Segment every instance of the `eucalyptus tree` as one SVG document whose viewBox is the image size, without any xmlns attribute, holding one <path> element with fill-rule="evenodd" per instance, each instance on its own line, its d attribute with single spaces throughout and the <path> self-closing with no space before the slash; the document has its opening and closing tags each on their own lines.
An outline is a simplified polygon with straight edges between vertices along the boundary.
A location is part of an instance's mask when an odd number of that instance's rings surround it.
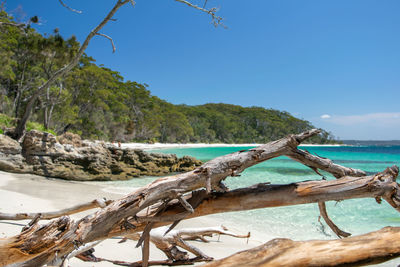
<svg viewBox="0 0 400 267">
<path fill-rule="evenodd" d="M 117 0 L 111 10 L 106 15 L 100 23 L 91 30 L 73 57 L 65 64 L 59 68 L 51 69 L 47 79 L 41 80 L 36 85 L 31 88 L 31 92 L 28 98 L 23 112 L 19 119 L 17 126 L 12 134 L 13 138 L 18 140 L 22 138 L 25 132 L 26 124 L 31 116 L 33 110 L 39 97 L 43 94 L 55 83 L 62 77 L 72 70 L 77 65 L 93 37 L 98 36 L 104 37 L 110 40 L 113 47 L 113 51 L 115 51 L 114 43 L 111 37 L 100 32 L 103 28 L 113 17 L 118 10 L 123 6 L 129 3 L 135 5 L 134 0 Z M 205 9 L 205 5 L 201 7 L 185 0 L 174 0 L 206 13 L 210 15 L 215 26 L 221 24 L 222 18 L 216 15 L 216 8 Z M 5 22 L 0 22 L 0 27 L 8 26 L 10 25 L 19 28 L 27 27 L 28 25 Z M 71 11 L 80 13 L 80 11 L 71 8 L 61 0 L 59 0 L 60 3 Z"/>
</svg>

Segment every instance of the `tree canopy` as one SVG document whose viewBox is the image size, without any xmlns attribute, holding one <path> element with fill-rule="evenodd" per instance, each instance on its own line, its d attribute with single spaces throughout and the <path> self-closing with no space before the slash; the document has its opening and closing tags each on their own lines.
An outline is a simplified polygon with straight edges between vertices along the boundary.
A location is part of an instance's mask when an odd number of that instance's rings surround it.
<svg viewBox="0 0 400 267">
<path fill-rule="evenodd" d="M 147 85 L 125 80 L 117 71 L 96 64 L 95 59 L 85 54 L 80 59 L 79 64 L 41 93 L 33 108 L 31 120 L 43 124 L 44 128 L 51 129 L 58 133 L 72 131 L 80 134 L 85 138 L 109 140 L 134 141 L 185 142 L 263 143 L 280 138 L 294 132 L 300 132 L 314 128 L 310 122 L 296 118 L 287 112 L 259 107 L 244 107 L 226 104 L 207 104 L 198 106 L 174 105 L 151 94 Z M 20 28 L 5 24 L 0 24 L 0 112 L 16 118 L 23 116 L 24 108 L 36 88 L 48 80 L 55 71 L 68 63 L 78 52 L 80 44 L 74 36 L 66 39 L 58 33 L 57 28 L 52 34 L 42 35 L 30 27 Z M 321 143 L 334 142 L 333 137 L 323 130 L 321 135 L 313 138 L 312 142 Z M 0 15 L 0 22 L 16 23 L 12 18 L 3 10 Z"/>
</svg>

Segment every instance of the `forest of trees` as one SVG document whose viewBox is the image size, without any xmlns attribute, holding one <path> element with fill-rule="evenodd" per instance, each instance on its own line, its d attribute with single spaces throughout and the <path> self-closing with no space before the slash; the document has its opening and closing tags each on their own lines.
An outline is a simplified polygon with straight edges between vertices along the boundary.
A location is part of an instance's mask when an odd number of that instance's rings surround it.
<svg viewBox="0 0 400 267">
<path fill-rule="evenodd" d="M 32 112 L 31 121 L 42 124 L 44 129 L 49 129 L 58 134 L 68 131 L 78 133 L 84 138 L 108 140 L 151 142 L 157 142 L 263 143 L 280 138 L 289 134 L 308 130 L 314 128 L 310 122 L 296 118 L 286 112 L 258 107 L 244 107 L 226 104 L 207 104 L 198 106 L 174 105 L 152 95 L 145 84 L 125 80 L 118 72 L 96 64 L 96 60 L 85 54 L 80 60 L 78 65 L 39 95 Z M 38 86 L 50 78 L 51 74 L 69 62 L 79 50 L 80 45 L 74 36 L 66 39 L 59 34 L 57 29 L 51 34 L 42 35 L 29 26 L 24 28 L 12 26 L 6 23 L 17 23 L 3 10 L 0 15 L 0 95 L 0 113 L 15 118 L 15 122 L 22 116 L 29 99 Z M 323 131 L 321 135 L 315 137 L 310 141 L 316 143 L 330 143 L 335 141 L 330 133 Z"/>
</svg>

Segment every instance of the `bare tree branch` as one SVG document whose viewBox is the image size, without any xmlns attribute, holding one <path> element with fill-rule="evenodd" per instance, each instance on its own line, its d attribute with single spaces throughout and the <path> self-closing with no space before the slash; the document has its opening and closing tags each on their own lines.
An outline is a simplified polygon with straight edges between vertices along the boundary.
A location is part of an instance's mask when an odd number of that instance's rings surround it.
<svg viewBox="0 0 400 267">
<path fill-rule="evenodd" d="M 168 259 L 174 262 L 179 261 L 184 261 L 188 264 L 192 262 L 187 252 L 181 250 L 178 248 L 182 248 L 192 253 L 197 256 L 199 261 L 210 261 L 212 258 L 206 255 L 198 249 L 184 241 L 193 240 L 199 240 L 202 242 L 208 243 L 209 241 L 204 237 L 211 237 L 216 234 L 219 235 L 225 235 L 237 238 L 250 238 L 250 232 L 246 235 L 240 235 L 232 232 L 223 226 L 217 227 L 190 228 L 186 228 L 178 230 L 174 230 L 167 234 L 164 234 L 168 227 L 161 227 L 153 229 L 150 233 L 150 241 L 167 256 Z M 140 239 L 141 235 L 140 233 L 135 233 L 133 234 L 127 235 L 118 243 L 122 243 L 130 239 L 136 241 Z"/>
<path fill-rule="evenodd" d="M 100 241 L 102 240 L 98 241 L 97 241 L 85 244 L 84 246 L 80 247 L 69 254 L 67 258 L 72 258 L 96 246 L 103 241 Z"/>
<path fill-rule="evenodd" d="M 329 217 L 327 213 L 326 206 L 325 202 L 318 202 L 318 205 L 320 212 L 321 215 L 325 221 L 331 229 L 339 238 L 346 237 L 350 236 L 351 234 L 347 232 L 343 231 L 337 227 Z"/>
<path fill-rule="evenodd" d="M 113 39 L 109 36 L 101 33 L 97 33 L 95 34 L 106 38 L 109 40 L 110 40 L 112 46 L 113 52 L 113 54 L 116 50 L 116 48 L 114 44 Z"/>
<path fill-rule="evenodd" d="M 59 0 L 59 1 L 61 4 L 62 5 L 69 10 L 76 13 L 80 14 L 83 12 L 78 10 L 77 10 L 70 7 L 63 2 L 63 0 Z"/>
<path fill-rule="evenodd" d="M 334 177 L 339 178 L 349 175 L 347 176 L 359 177 L 367 175 L 364 171 L 356 169 L 349 168 L 333 163 L 332 160 L 313 155 L 305 150 L 295 149 L 289 152 L 287 156 L 309 167 L 317 173 L 318 175 L 323 176 L 318 170 L 319 169 L 326 171 L 332 174 Z M 341 230 L 335 224 L 329 217 L 327 213 L 326 206 L 325 202 L 319 200 L 318 204 L 319 210 L 322 217 L 327 224 L 331 229 L 339 238 L 346 237 L 350 236 L 351 234 Z"/>
<path fill-rule="evenodd" d="M 196 9 L 206 13 L 210 15 L 212 17 L 212 21 L 214 25 L 216 27 L 220 25 L 224 26 L 222 23 L 223 18 L 216 15 L 216 12 L 219 10 L 216 8 L 205 9 L 205 3 L 203 7 L 201 7 L 190 2 L 185 0 L 175 0 L 175 1 L 188 5 L 188 6 Z"/>
<path fill-rule="evenodd" d="M 313 169 L 314 168 L 320 169 L 331 173 L 334 177 L 339 178 L 345 176 L 351 176 L 358 177 L 367 175 L 363 170 L 348 168 L 334 163 L 329 159 L 320 157 L 313 155 L 308 152 L 304 150 L 298 149 L 294 149 L 287 154 L 288 157 L 305 165 Z"/>
</svg>

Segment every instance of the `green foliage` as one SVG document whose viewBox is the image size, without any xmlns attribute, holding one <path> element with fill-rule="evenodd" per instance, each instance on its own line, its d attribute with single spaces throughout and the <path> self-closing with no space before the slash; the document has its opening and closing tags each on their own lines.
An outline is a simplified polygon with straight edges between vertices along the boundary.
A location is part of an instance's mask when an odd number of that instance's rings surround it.
<svg viewBox="0 0 400 267">
<path fill-rule="evenodd" d="M 34 129 L 56 133 L 71 131 L 81 134 L 83 138 L 147 142 L 197 142 L 214 143 L 218 142 L 231 143 L 263 143 L 280 138 L 292 133 L 298 133 L 313 128 L 309 122 L 294 117 L 286 112 L 258 107 L 244 107 L 226 104 L 208 104 L 197 106 L 174 105 L 151 95 L 146 85 L 124 80 L 118 72 L 95 64 L 94 58 L 84 55 L 77 66 L 66 75 L 58 80 L 43 94 L 39 98 L 33 111 L 32 121 L 27 124 L 27 130 Z M 1 25 L 0 30 L 0 112 L 18 117 L 22 115 L 28 100 L 39 86 L 45 82 L 61 67 L 65 66 L 76 54 L 80 46 L 75 37 L 64 39 L 57 29 L 50 35 L 44 36 L 29 28 L 21 29 L 16 27 Z M 332 142 L 334 138 L 324 130 L 320 136 L 314 137 L 313 142 L 321 143 Z M 14 126 L 15 120 L 5 115 L 0 115 L 0 126 L 9 127 Z M 0 21 L 12 22 L 13 18 L 4 12 L 0 12 Z M 37 17 L 31 21 L 37 21 Z"/>
<path fill-rule="evenodd" d="M 0 113 L 0 128 L 1 132 L 0 133 L 2 133 L 5 131 L 2 129 L 14 127 L 16 126 L 16 119 L 6 115 Z M 35 130 L 52 133 L 52 134 L 56 135 L 56 134 L 53 130 L 44 128 L 42 124 L 35 122 L 28 122 L 27 125 L 27 131 L 34 130 Z"/>
<path fill-rule="evenodd" d="M 0 76 L 8 79 L 13 80 L 16 78 L 15 74 L 13 71 L 13 69 L 17 64 L 13 57 L 14 55 L 13 47 L 17 46 L 19 37 L 22 35 L 17 28 L 10 26 L 4 26 L 0 28 Z M 12 22 L 12 18 L 8 16 L 7 12 L 1 11 L 0 14 L 0 21 L 5 22 Z"/>
<path fill-rule="evenodd" d="M 314 128 L 308 121 L 302 120 L 294 117 L 288 113 L 276 110 L 259 107 L 249 107 L 247 108 L 235 105 L 223 104 L 207 104 L 199 106 L 189 106 L 183 105 L 179 106 L 181 112 L 187 116 L 193 131 L 193 136 L 190 142 L 213 142 L 236 143 L 264 143 L 275 140 L 292 133 L 297 133 Z M 330 142 L 331 137 L 329 133 L 323 132 L 326 135 L 317 140 L 321 143 Z"/>
<path fill-rule="evenodd" d="M 54 135 L 57 135 L 56 132 L 50 129 L 46 129 L 42 124 L 35 122 L 28 122 L 27 125 L 26 130 L 28 131 L 32 130 L 36 130 L 44 132 L 46 132 L 50 133 Z"/>
<path fill-rule="evenodd" d="M 4 114 L 1 114 L 0 112 L 0 128 L 9 128 L 13 126 L 14 126 L 15 122 L 15 119 L 12 118 Z"/>
</svg>

